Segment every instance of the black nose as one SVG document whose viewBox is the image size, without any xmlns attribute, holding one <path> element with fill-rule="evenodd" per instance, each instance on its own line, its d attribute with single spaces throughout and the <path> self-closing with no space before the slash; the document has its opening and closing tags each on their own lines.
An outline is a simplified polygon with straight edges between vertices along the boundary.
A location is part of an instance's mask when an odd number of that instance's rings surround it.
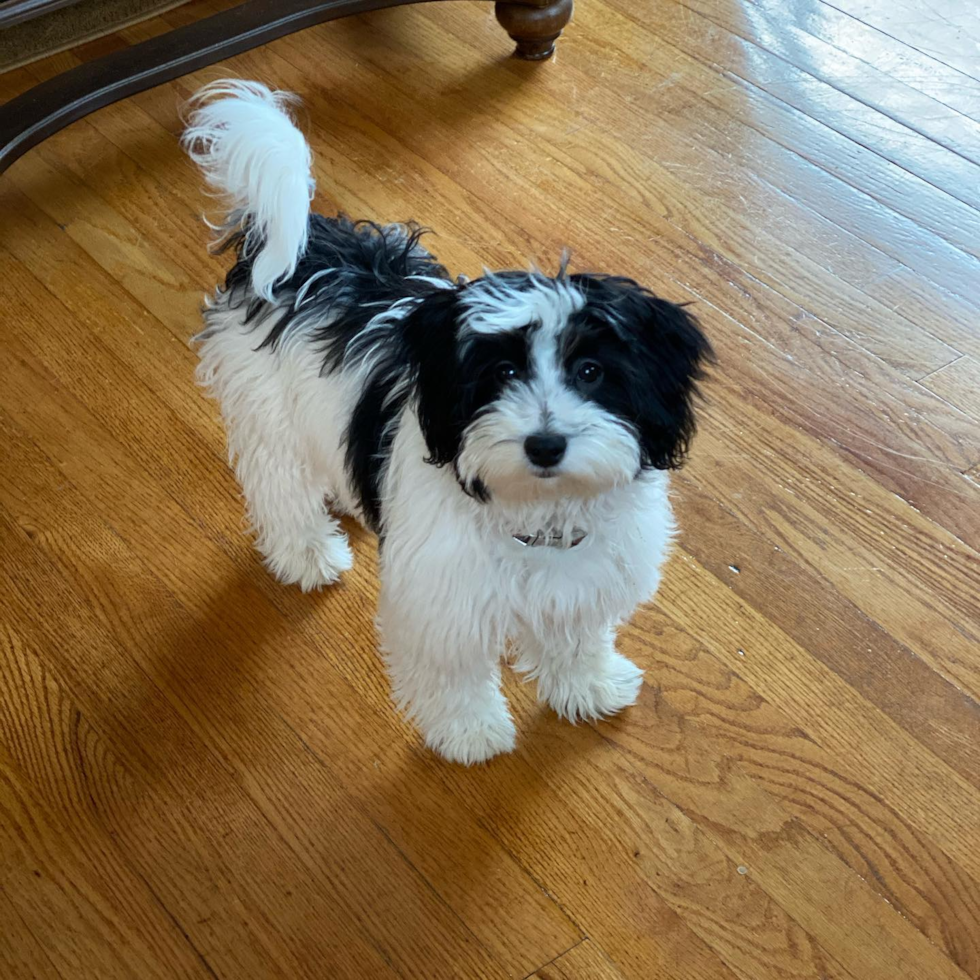
<svg viewBox="0 0 980 980">
<path fill-rule="evenodd" d="M 565 436 L 547 433 L 538 433 L 527 437 L 524 443 L 525 452 L 530 462 L 535 465 L 544 468 L 555 466 L 560 462 L 566 452 L 567 440 Z"/>
</svg>

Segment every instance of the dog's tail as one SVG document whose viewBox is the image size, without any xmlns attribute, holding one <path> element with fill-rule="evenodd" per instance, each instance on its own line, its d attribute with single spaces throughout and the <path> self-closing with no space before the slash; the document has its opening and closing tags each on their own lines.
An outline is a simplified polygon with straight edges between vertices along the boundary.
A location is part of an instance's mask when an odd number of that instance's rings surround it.
<svg viewBox="0 0 980 980">
<path fill-rule="evenodd" d="M 224 79 L 205 86 L 190 101 L 191 112 L 181 142 L 195 164 L 201 168 L 209 185 L 227 199 L 228 213 L 225 221 L 213 226 L 219 234 L 218 244 L 239 230 L 244 236 L 241 254 L 251 259 L 251 280 L 257 294 L 271 300 L 275 285 L 292 275 L 307 243 L 310 204 L 314 189 L 311 150 L 286 108 L 300 100 L 288 92 L 275 92 L 257 82 Z"/>
</svg>

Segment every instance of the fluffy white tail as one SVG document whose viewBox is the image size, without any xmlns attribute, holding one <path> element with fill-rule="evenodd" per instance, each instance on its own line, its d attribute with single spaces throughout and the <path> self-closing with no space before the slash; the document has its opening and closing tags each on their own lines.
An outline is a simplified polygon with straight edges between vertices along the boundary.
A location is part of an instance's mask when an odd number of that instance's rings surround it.
<svg viewBox="0 0 980 980">
<path fill-rule="evenodd" d="M 210 186 L 227 198 L 229 213 L 225 223 L 216 227 L 223 237 L 240 224 L 246 231 L 245 251 L 252 259 L 252 283 L 257 294 L 271 300 L 274 286 L 292 274 L 307 244 L 309 210 L 314 188 L 310 147 L 285 108 L 300 101 L 289 92 L 275 92 L 258 82 L 223 80 L 207 85 L 190 100 L 192 109 L 181 142 L 192 160 L 201 168 Z"/>
</svg>

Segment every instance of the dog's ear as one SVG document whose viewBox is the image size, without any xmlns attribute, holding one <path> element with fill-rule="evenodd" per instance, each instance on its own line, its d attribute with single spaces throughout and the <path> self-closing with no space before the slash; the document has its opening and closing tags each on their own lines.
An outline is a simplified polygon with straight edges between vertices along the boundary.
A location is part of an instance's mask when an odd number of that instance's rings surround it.
<svg viewBox="0 0 980 980">
<path fill-rule="evenodd" d="M 703 377 L 705 364 L 713 359 L 713 352 L 695 317 L 683 307 L 653 296 L 645 296 L 644 311 L 638 323 L 645 374 L 651 383 L 641 396 L 640 413 L 643 450 L 653 467 L 663 469 L 680 467 L 685 458 L 696 429 L 694 401 L 698 391 L 698 381 Z"/>
<path fill-rule="evenodd" d="M 459 309 L 457 288 L 436 290 L 413 309 L 403 323 L 402 335 L 411 367 L 418 417 L 429 455 L 426 461 L 439 466 L 454 462 L 459 451 L 463 428 L 457 342 Z"/>
<path fill-rule="evenodd" d="M 632 423 L 637 429 L 643 466 L 661 469 L 678 468 L 683 462 L 696 429 L 694 399 L 698 392 L 697 383 L 703 376 L 705 365 L 713 360 L 713 352 L 696 319 L 686 308 L 660 298 L 630 279 L 604 276 L 581 275 L 570 277 L 586 295 L 587 303 L 609 324 L 626 347 L 627 395 Z"/>
</svg>

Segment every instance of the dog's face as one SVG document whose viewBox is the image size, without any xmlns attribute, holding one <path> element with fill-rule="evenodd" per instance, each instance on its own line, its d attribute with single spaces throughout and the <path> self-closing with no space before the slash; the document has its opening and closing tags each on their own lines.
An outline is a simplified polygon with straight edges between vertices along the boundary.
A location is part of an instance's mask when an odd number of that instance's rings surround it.
<svg viewBox="0 0 980 980">
<path fill-rule="evenodd" d="M 432 464 L 453 464 L 461 486 L 474 496 L 512 501 L 595 495 L 633 481 L 644 469 L 678 467 L 694 430 L 692 399 L 701 364 L 711 352 L 694 319 L 681 308 L 656 297 L 630 280 L 592 275 L 576 275 L 554 279 L 531 273 L 500 273 L 428 297 L 405 321 L 405 335 L 416 370 L 417 405 Z"/>
</svg>

